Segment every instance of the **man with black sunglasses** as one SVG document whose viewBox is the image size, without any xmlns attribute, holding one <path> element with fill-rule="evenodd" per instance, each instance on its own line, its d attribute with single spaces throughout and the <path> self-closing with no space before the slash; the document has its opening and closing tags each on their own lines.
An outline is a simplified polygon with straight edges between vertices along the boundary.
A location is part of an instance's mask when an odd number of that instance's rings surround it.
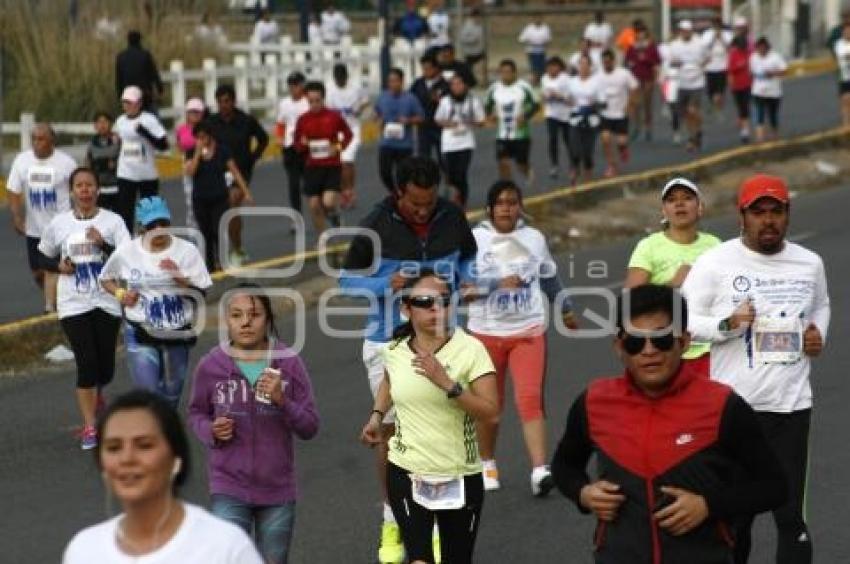
<svg viewBox="0 0 850 564">
<path fill-rule="evenodd" d="M 570 409 L 565 433 L 554 456 L 552 471 L 558 488 L 585 513 L 593 512 L 598 519 L 594 556 L 596 562 L 682 562 L 706 564 L 727 564 L 732 558 L 732 541 L 727 523 L 742 515 L 754 514 L 776 508 L 785 500 L 787 484 L 777 460 L 764 437 L 751 407 L 727 386 L 704 378 L 680 357 L 691 341 L 687 328 L 687 305 L 678 292 L 668 286 L 644 285 L 625 291 L 618 304 L 617 335 L 613 347 L 626 368 L 623 376 L 593 381 Z M 596 478 L 588 477 L 587 466 L 592 455 L 596 456 Z"/>
</svg>

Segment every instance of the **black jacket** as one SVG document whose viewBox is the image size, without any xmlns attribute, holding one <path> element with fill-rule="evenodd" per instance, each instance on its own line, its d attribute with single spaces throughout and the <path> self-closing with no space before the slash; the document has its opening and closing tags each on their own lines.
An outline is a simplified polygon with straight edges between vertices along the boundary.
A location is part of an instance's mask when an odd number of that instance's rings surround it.
<svg viewBox="0 0 850 564">
<path fill-rule="evenodd" d="M 149 100 L 153 91 L 160 95 L 163 90 L 163 84 L 155 61 L 150 52 L 141 47 L 129 46 L 116 57 L 116 88 L 119 98 L 126 86 L 138 86 Z"/>
<path fill-rule="evenodd" d="M 416 79 L 411 86 L 410 91 L 419 101 L 423 109 L 424 115 L 424 120 L 420 127 L 422 129 L 431 129 L 440 130 L 433 120 L 440 100 L 449 90 L 449 85 L 442 77 L 438 77 L 434 83 L 429 87 L 428 82 L 423 76 Z"/>
<path fill-rule="evenodd" d="M 237 108 L 229 121 L 225 121 L 219 113 L 214 114 L 208 118 L 214 130 L 214 134 L 218 142 L 224 145 L 229 149 L 240 172 L 247 182 L 251 179 L 255 162 L 261 157 L 269 143 L 269 136 L 257 119 Z M 256 145 L 252 151 L 252 140 L 256 140 Z"/>
</svg>

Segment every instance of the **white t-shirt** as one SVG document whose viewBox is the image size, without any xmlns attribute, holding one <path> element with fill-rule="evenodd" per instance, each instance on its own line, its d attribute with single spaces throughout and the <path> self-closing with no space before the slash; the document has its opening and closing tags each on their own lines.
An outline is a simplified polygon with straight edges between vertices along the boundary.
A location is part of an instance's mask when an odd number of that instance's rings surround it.
<svg viewBox="0 0 850 564">
<path fill-rule="evenodd" d="M 498 280 L 514 275 L 523 279 L 524 285 L 517 289 L 496 289 L 485 298 L 472 302 L 469 307 L 468 327 L 470 331 L 488 335 L 504 336 L 515 335 L 544 324 L 546 303 L 540 285 L 541 273 L 549 277 L 556 275 L 556 266 L 548 248 L 545 237 L 539 230 L 522 224 L 510 234 L 500 234 L 491 226 L 490 222 L 486 221 L 472 229 L 478 248 L 475 265 L 475 274 L 479 284 L 495 285 Z"/>
<path fill-rule="evenodd" d="M 505 84 L 500 81 L 493 82 L 488 90 L 486 103 L 492 106 L 498 122 L 498 139 L 512 140 L 529 138 L 530 133 L 528 119 L 524 120 L 523 125 L 518 125 L 517 116 L 526 114 L 529 108 L 536 100 L 534 91 L 530 85 L 523 80 L 519 79 L 510 84 Z"/>
<path fill-rule="evenodd" d="M 272 20 L 269 21 L 259 20 L 255 24 L 251 40 L 256 43 L 269 43 L 277 41 L 279 36 L 279 27 L 276 21 Z"/>
<path fill-rule="evenodd" d="M 616 67 L 609 73 L 604 70 L 597 74 L 599 87 L 602 96 L 606 105 L 599 114 L 606 119 L 622 119 L 626 117 L 630 93 L 639 87 L 639 83 L 630 70 L 620 67 Z"/>
<path fill-rule="evenodd" d="M 710 28 L 703 33 L 702 39 L 708 51 L 709 58 L 705 68 L 705 72 L 725 72 L 728 68 L 728 57 L 729 47 L 733 39 L 733 33 L 728 30 L 721 30 L 719 34 L 719 40 L 715 41 L 718 34 L 714 28 Z"/>
<path fill-rule="evenodd" d="M 57 215 L 44 230 L 38 248 L 44 255 L 52 258 L 69 259 L 75 266 L 74 274 L 60 275 L 58 279 L 57 296 L 57 310 L 59 318 L 79 315 L 98 308 L 116 316 L 120 316 L 120 306 L 114 297 L 102 289 L 98 280 L 106 258 L 101 248 L 87 239 L 86 232 L 90 227 L 96 228 L 107 245 L 116 248 L 131 239 L 121 216 L 109 210 L 99 209 L 94 218 L 81 220 L 76 218 L 73 210 Z"/>
<path fill-rule="evenodd" d="M 603 45 L 603 47 L 608 46 L 613 36 L 613 30 L 611 26 L 608 22 L 603 22 L 599 24 L 595 22 L 590 22 L 585 28 L 583 38 L 595 44 Z"/>
<path fill-rule="evenodd" d="M 840 73 L 840 78 L 841 82 L 845 82 L 850 81 L 850 43 L 842 38 L 835 43 L 834 52 Z"/>
<path fill-rule="evenodd" d="M 331 12 L 323 11 L 320 17 L 320 26 L 322 41 L 326 44 L 335 45 L 339 44 L 342 36 L 349 32 L 351 26 L 349 21 L 342 12 L 338 11 Z"/>
<path fill-rule="evenodd" d="M 569 121 L 570 114 L 572 107 L 570 87 L 571 77 L 563 71 L 553 78 L 548 73 L 544 73 L 541 79 L 541 90 L 544 103 L 544 114 L 546 118 L 551 118 L 563 122 Z"/>
<path fill-rule="evenodd" d="M 184 290 L 178 287 L 171 274 L 159 266 L 162 260 L 169 258 L 177 264 L 181 274 L 189 280 L 191 286 L 203 290 L 211 287 L 212 281 L 200 253 L 194 245 L 182 239 L 172 236 L 170 247 L 155 254 L 142 247 L 142 236 L 126 242 L 115 250 L 103 267 L 101 280 L 121 280 L 127 282 L 127 288 L 141 293 L 137 304 L 124 310 L 127 320 L 140 324 L 147 329 L 176 330 L 184 328 L 192 323 L 194 314 L 194 302 Z"/>
<path fill-rule="evenodd" d="M 71 540 L 64 553 L 63 564 L 227 564 L 263 564 L 262 559 L 248 536 L 238 527 L 214 516 L 198 506 L 184 503 L 185 515 L 183 521 L 174 536 L 163 546 L 151 554 L 137 557 L 124 554 L 117 543 L 118 525 L 123 515 L 82 530 Z"/>
<path fill-rule="evenodd" d="M 429 47 L 442 47 L 450 43 L 449 33 L 450 27 L 450 19 L 448 13 L 443 10 L 432 12 L 426 19 L 430 34 L 430 38 Z"/>
<path fill-rule="evenodd" d="M 688 42 L 678 38 L 671 42 L 667 50 L 667 56 L 671 67 L 677 70 L 678 88 L 685 90 L 697 90 L 705 87 L 705 77 L 704 70 L 708 57 L 708 51 L 700 37 L 693 35 Z"/>
<path fill-rule="evenodd" d="M 596 74 L 602 68 L 601 57 L 601 50 L 591 49 L 588 52 L 591 62 L 591 74 Z M 582 51 L 577 51 L 570 56 L 568 63 L 571 68 L 577 73 L 578 71 L 578 66 L 582 55 Z"/>
<path fill-rule="evenodd" d="M 55 149 L 48 159 L 38 159 L 32 149 L 21 153 L 14 159 L 7 183 L 7 190 L 12 193 L 22 195 L 25 202 L 25 230 L 28 237 L 40 238 L 44 229 L 56 215 L 70 209 L 69 184 L 70 175 L 77 168 L 77 164 L 69 155 L 59 150 Z"/>
<path fill-rule="evenodd" d="M 543 53 L 547 45 L 552 39 L 550 28 L 546 23 L 541 24 L 529 23 L 522 31 L 517 40 L 526 46 L 527 53 Z"/>
<path fill-rule="evenodd" d="M 475 148 L 475 139 L 473 131 L 475 124 L 482 122 L 485 118 L 484 108 L 480 100 L 471 94 L 468 94 L 463 102 L 457 102 L 450 95 L 446 95 L 441 98 L 435 113 L 435 121 L 450 121 L 461 125 L 454 128 L 442 128 L 441 137 L 441 151 L 445 153 Z"/>
<path fill-rule="evenodd" d="M 599 73 L 588 76 L 588 79 L 583 79 L 579 76 L 570 77 L 570 92 L 576 109 L 593 105 L 602 101 L 603 97 L 599 81 Z"/>
<path fill-rule="evenodd" d="M 748 330 L 739 336 L 727 337 L 720 333 L 719 324 L 730 316 L 743 301 L 750 297 L 756 313 L 756 319 L 784 319 L 798 324 L 803 331 L 809 323 L 815 324 L 826 342 L 830 313 L 830 308 L 824 264 L 818 255 L 794 243 L 786 242 L 783 250 L 775 255 L 764 255 L 751 250 L 738 238 L 725 242 L 701 255 L 694 264 L 683 285 L 682 291 L 689 303 L 689 329 L 695 340 L 711 342 L 711 378 L 729 385 L 757 411 L 785 413 L 809 408 L 812 404 L 812 393 L 809 378 L 812 361 L 805 355 L 794 364 L 767 364 L 756 362 L 754 358 L 752 331 Z"/>
<path fill-rule="evenodd" d="M 287 148 L 292 146 L 294 142 L 294 135 L 297 122 L 299 118 L 309 110 L 309 104 L 306 95 L 296 102 L 291 96 L 287 96 L 279 102 L 278 107 L 276 121 L 284 125 L 284 147 Z"/>
<path fill-rule="evenodd" d="M 341 88 L 333 81 L 329 81 L 326 88 L 326 96 L 325 100 L 328 108 L 336 110 L 341 113 L 356 139 L 359 139 L 361 125 L 360 118 L 355 115 L 355 111 L 364 107 L 364 104 L 368 103 L 369 97 L 365 90 L 358 85 L 353 80 L 349 80 L 345 87 Z"/>
<path fill-rule="evenodd" d="M 113 130 L 121 139 L 121 152 L 118 159 L 117 177 L 121 179 L 138 182 L 158 179 L 158 173 L 155 162 L 156 150 L 147 138 L 143 137 L 136 131 L 136 127 L 140 124 L 146 128 L 154 138 L 158 139 L 166 136 L 166 132 L 160 122 L 153 114 L 143 111 L 134 118 L 130 118 L 126 115 L 121 115 L 116 121 Z"/>
<path fill-rule="evenodd" d="M 757 52 L 753 52 L 750 57 L 750 68 L 753 78 L 752 91 L 752 95 L 761 97 L 778 98 L 782 97 L 782 81 L 781 77 L 769 77 L 766 73 L 773 72 L 784 72 L 787 68 L 787 64 L 781 55 L 775 51 L 770 51 L 763 57 Z"/>
</svg>

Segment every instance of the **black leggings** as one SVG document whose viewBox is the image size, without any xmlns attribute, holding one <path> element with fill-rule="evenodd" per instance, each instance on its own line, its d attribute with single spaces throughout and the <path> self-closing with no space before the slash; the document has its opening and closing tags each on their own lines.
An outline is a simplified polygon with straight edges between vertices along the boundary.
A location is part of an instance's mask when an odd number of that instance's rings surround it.
<svg viewBox="0 0 850 564">
<path fill-rule="evenodd" d="M 115 202 L 115 212 L 122 217 L 130 234 L 134 233 L 135 223 L 135 208 L 137 196 L 143 198 L 159 194 L 159 180 L 134 181 L 118 178 L 118 193 Z"/>
<path fill-rule="evenodd" d="M 379 173 L 382 181 L 385 187 L 389 192 L 394 194 L 396 189 L 396 170 L 399 162 L 412 155 L 413 151 L 410 149 L 398 149 L 382 147 L 379 150 L 378 158 L 379 162 Z"/>
<path fill-rule="evenodd" d="M 750 115 L 751 96 L 751 92 L 748 88 L 743 90 L 734 90 L 733 94 L 738 114 L 739 119 L 749 119 Z"/>
<path fill-rule="evenodd" d="M 302 208 L 303 177 L 305 164 L 304 159 L 293 147 L 288 147 L 283 150 L 283 165 L 287 176 L 290 205 L 295 211 L 301 212 Z"/>
<path fill-rule="evenodd" d="M 417 504 L 412 498 L 412 485 L 407 471 L 389 462 L 387 473 L 387 485 L 389 502 L 396 520 L 399 525 L 408 560 L 435 563 L 432 545 L 434 521 L 436 519 L 440 537 L 441 558 L 442 562 L 454 564 L 470 564 L 472 560 L 484 497 L 483 480 L 481 473 L 465 477 L 466 507 L 455 510 L 431 511 Z"/>
<path fill-rule="evenodd" d="M 222 217 L 229 208 L 229 198 L 225 197 L 224 199 L 208 201 L 202 200 L 193 200 L 193 209 L 197 225 L 199 230 L 203 236 L 205 245 L 205 257 L 207 268 L 210 272 L 217 269 L 219 265 L 219 229 Z M 226 228 L 224 232 L 226 234 Z"/>
<path fill-rule="evenodd" d="M 755 121 L 757 125 L 763 125 L 766 119 L 774 130 L 778 129 L 778 116 L 781 99 L 768 97 L 752 96 L 755 112 Z"/>
<path fill-rule="evenodd" d="M 77 388 L 90 389 L 96 387 L 100 389 L 109 384 L 114 377 L 117 335 L 121 324 L 121 319 L 97 308 L 82 314 L 62 318 L 59 323 L 67 337 L 73 351 L 77 368 Z"/>
<path fill-rule="evenodd" d="M 587 172 L 594 169 L 594 157 L 598 127 L 593 127 L 582 125 L 570 128 L 569 136 L 570 156 L 573 168 L 578 171 L 581 164 Z"/>
<path fill-rule="evenodd" d="M 812 564 L 812 543 L 809 531 L 804 519 L 804 505 L 807 482 L 808 448 L 811 408 L 786 414 L 774 413 L 757 413 L 757 417 L 768 441 L 779 459 L 788 480 L 789 492 L 787 503 L 772 512 L 777 529 L 778 542 L 776 557 L 777 564 Z M 754 517 L 740 519 L 736 526 L 735 564 L 745 564 L 749 557 L 751 545 L 751 529 Z"/>
<path fill-rule="evenodd" d="M 465 206 L 468 200 L 469 193 L 468 172 L 471 162 L 473 153 L 472 149 L 447 152 L 443 154 L 443 161 L 447 178 L 447 182 L 458 190 L 462 204 Z"/>
<path fill-rule="evenodd" d="M 569 122 L 565 122 L 552 118 L 546 118 L 548 134 L 548 144 L 550 164 L 554 167 L 558 166 L 559 162 L 559 135 L 562 139 L 572 162 L 572 157 L 570 151 L 570 126 Z"/>
</svg>

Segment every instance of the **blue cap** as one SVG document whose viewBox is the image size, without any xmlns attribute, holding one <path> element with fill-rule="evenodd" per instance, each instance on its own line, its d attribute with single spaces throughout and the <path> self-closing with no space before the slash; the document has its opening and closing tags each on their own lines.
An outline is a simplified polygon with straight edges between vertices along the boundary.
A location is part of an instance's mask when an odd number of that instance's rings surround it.
<svg viewBox="0 0 850 564">
<path fill-rule="evenodd" d="M 159 196 L 150 196 L 139 200 L 136 206 L 135 210 L 137 221 L 143 226 L 147 226 L 158 220 L 166 220 L 171 221 L 171 215 L 167 204 L 163 198 Z"/>
</svg>

